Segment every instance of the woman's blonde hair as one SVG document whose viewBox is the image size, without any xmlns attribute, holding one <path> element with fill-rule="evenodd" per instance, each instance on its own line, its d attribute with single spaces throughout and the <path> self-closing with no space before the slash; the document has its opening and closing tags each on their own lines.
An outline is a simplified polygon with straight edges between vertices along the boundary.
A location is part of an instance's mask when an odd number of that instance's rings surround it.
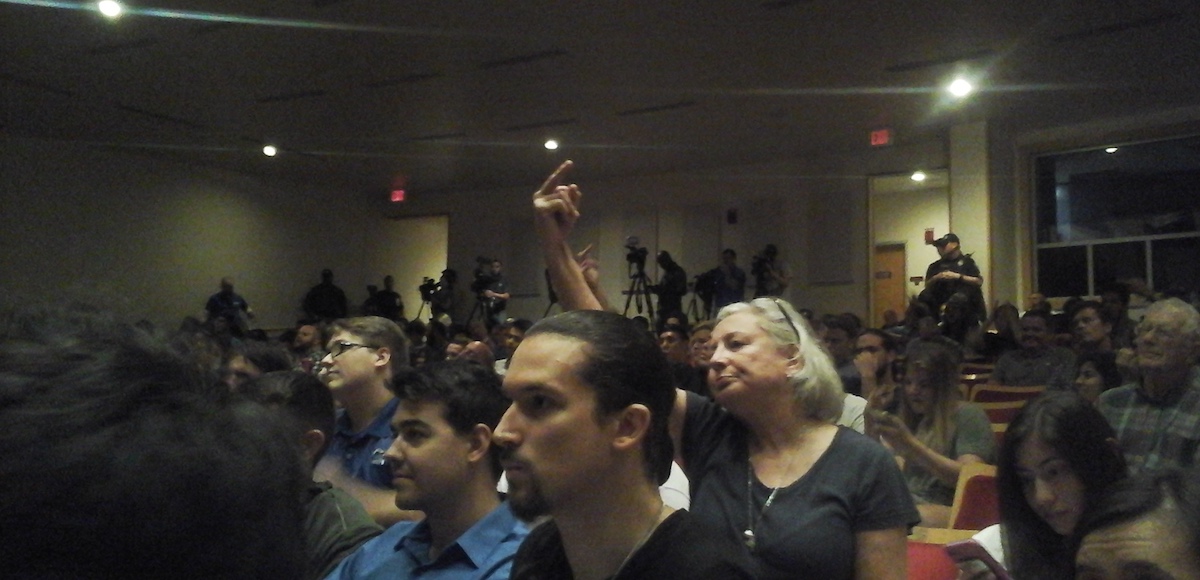
<svg viewBox="0 0 1200 580">
<path fill-rule="evenodd" d="M 933 450 L 943 454 L 947 452 L 956 430 L 954 415 L 961 398 L 959 382 L 961 355 L 956 349 L 943 345 L 931 344 L 924 347 L 907 363 L 906 380 L 922 379 L 922 386 L 933 387 L 933 396 L 924 415 L 917 415 L 911 408 L 906 400 L 901 410 L 901 418 L 918 439 Z"/>
<path fill-rule="evenodd" d="M 759 326 L 781 347 L 795 346 L 804 366 L 796 373 L 789 375 L 789 382 L 793 390 L 794 399 L 802 408 L 806 418 L 835 423 L 841 416 L 845 393 L 840 379 L 830 358 L 814 335 L 806 320 L 785 300 L 774 298 L 758 298 L 748 302 L 733 303 L 722 308 L 715 319 L 719 322 L 732 315 L 742 312 L 749 312 L 757 317 Z"/>
</svg>

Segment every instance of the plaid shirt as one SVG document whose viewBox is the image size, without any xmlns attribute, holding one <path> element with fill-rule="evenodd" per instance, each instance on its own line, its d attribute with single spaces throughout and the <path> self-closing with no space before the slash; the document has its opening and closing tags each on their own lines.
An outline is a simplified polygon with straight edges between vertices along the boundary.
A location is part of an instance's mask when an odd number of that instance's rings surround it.
<svg viewBox="0 0 1200 580">
<path fill-rule="evenodd" d="M 1114 428 L 1130 469 L 1134 473 L 1173 466 L 1185 468 L 1200 464 L 1200 368 L 1193 367 L 1183 388 L 1162 400 L 1153 400 L 1143 393 L 1137 381 L 1103 393 L 1098 402 L 1099 410 Z"/>
</svg>

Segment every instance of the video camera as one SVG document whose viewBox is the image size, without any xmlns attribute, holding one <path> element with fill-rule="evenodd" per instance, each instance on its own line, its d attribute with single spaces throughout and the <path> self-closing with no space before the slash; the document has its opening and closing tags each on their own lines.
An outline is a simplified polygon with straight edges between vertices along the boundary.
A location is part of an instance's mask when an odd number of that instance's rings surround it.
<svg viewBox="0 0 1200 580">
<path fill-rule="evenodd" d="M 476 256 L 477 265 L 474 271 L 474 279 L 471 285 L 471 291 L 477 294 L 480 294 L 499 279 L 491 270 L 491 266 L 494 260 L 490 258 L 482 256 Z"/>
<path fill-rule="evenodd" d="M 644 272 L 645 263 L 648 255 L 648 250 L 644 247 L 640 247 L 640 239 L 636 236 L 630 236 L 626 238 L 625 247 L 629 250 L 626 255 L 626 259 L 629 264 L 636 266 L 638 273 Z"/>
<path fill-rule="evenodd" d="M 432 302 L 435 295 L 440 288 L 440 284 L 431 278 L 427 277 L 423 277 L 423 283 L 417 287 L 423 302 Z"/>
</svg>

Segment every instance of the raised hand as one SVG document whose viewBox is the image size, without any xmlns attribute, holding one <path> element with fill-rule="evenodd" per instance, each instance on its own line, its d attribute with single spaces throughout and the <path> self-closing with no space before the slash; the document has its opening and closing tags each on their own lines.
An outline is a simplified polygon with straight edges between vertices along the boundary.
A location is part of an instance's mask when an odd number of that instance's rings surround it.
<svg viewBox="0 0 1200 580">
<path fill-rule="evenodd" d="M 535 216 L 535 223 L 543 240 L 550 242 L 565 242 L 580 214 L 578 207 L 582 194 L 576 184 L 562 185 L 562 178 L 573 166 L 573 161 L 567 160 L 562 163 L 546 180 L 543 184 L 532 196 Z"/>
</svg>

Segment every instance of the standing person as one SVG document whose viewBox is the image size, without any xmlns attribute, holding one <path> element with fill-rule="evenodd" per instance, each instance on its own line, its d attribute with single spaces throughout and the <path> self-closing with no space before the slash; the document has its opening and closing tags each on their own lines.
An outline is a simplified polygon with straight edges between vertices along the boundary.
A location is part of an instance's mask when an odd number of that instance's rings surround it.
<svg viewBox="0 0 1200 580">
<path fill-rule="evenodd" d="M 960 356 L 955 350 L 941 346 L 930 346 L 917 358 L 909 361 L 905 375 L 905 394 L 899 413 L 895 415 L 884 412 L 868 412 L 868 430 L 879 434 L 904 462 L 904 472 L 908 487 L 917 502 L 922 525 L 929 527 L 943 527 L 947 524 L 958 478 L 963 466 L 970 463 L 994 461 L 996 443 L 988 417 L 980 407 L 961 401 L 958 386 Z"/>
<path fill-rule="evenodd" d="M 571 311 L 542 321 L 533 326 L 514 355 L 502 388 L 513 402 L 496 429 L 495 441 L 500 445 L 509 487 L 509 500 L 514 512 L 526 520 L 548 514 L 550 520 L 534 529 L 518 551 L 512 570 L 512 579 L 673 578 L 721 579 L 751 577 L 738 563 L 738 547 L 703 528 L 689 512 L 665 506 L 658 488 L 671 472 L 672 446 L 667 424 L 675 394 L 667 362 L 652 337 L 618 314 L 601 311 Z"/>
<path fill-rule="evenodd" d="M 981 289 L 983 280 L 980 270 L 971 256 L 962 253 L 958 236 L 953 233 L 948 233 L 932 243 L 937 249 L 940 258 L 928 266 L 925 277 L 925 286 L 920 295 L 921 300 L 928 305 L 936 318 L 940 320 L 942 307 L 956 294 L 962 294 L 968 299 L 969 309 L 977 321 L 986 319 L 986 312 Z"/>
<path fill-rule="evenodd" d="M 674 261 L 669 252 L 664 250 L 657 253 L 656 260 L 663 273 L 658 284 L 653 286 L 652 290 L 658 295 L 658 323 L 661 328 L 669 318 L 674 316 L 683 317 L 682 299 L 687 292 L 687 275 L 685 270 Z"/>
<path fill-rule="evenodd" d="M 221 279 L 218 292 L 210 296 L 206 302 L 205 309 L 208 322 L 214 323 L 219 319 L 223 320 L 230 329 L 235 329 L 240 337 L 247 329 L 247 319 L 254 318 L 254 312 L 242 296 L 234 292 L 234 280 L 230 277 L 225 277 Z"/>
<path fill-rule="evenodd" d="M 789 284 L 790 280 L 786 264 L 778 258 L 778 248 L 773 244 L 767 244 L 761 254 L 754 257 L 751 272 L 755 279 L 755 298 L 767 296 L 780 297 Z"/>
<path fill-rule="evenodd" d="M 309 319 L 328 321 L 347 317 L 347 301 L 344 291 L 333 283 L 333 272 L 329 269 L 324 269 L 321 273 L 322 282 L 312 287 L 307 293 L 303 302 L 303 309 Z"/>
<path fill-rule="evenodd" d="M 996 480 L 1001 522 L 980 532 L 973 539 L 1016 578 L 1069 579 L 1073 577 L 1071 538 L 1084 512 L 1096 504 L 1099 498 L 1110 485 L 1126 477 L 1128 472 L 1124 459 L 1112 442 L 1116 434 L 1091 403 L 1072 393 L 1053 392 L 1044 394 L 1029 402 L 1010 423 L 999 455 Z M 959 563 L 966 578 L 983 578 L 972 574 L 983 572 L 978 560 Z"/>
<path fill-rule="evenodd" d="M 416 514 L 397 511 L 390 488 L 392 479 L 383 456 L 395 437 L 389 425 L 399 403 L 387 386 L 395 372 L 408 365 L 408 348 L 406 336 L 395 323 L 380 317 L 360 317 L 334 321 L 330 327 L 330 337 L 318 376 L 329 388 L 340 409 L 325 459 L 318 470 L 320 475 L 354 495 L 379 524 L 386 526 L 402 519 L 412 519 Z"/>
<path fill-rule="evenodd" d="M 398 321 L 404 317 L 404 305 L 400 294 L 395 291 L 394 286 L 394 280 L 393 276 L 389 275 L 383 279 L 384 288 L 375 293 L 374 300 L 375 306 L 378 311 L 378 315 L 393 321 Z"/>
<path fill-rule="evenodd" d="M 844 396 L 830 360 L 797 312 L 784 301 L 760 299 L 723 310 L 712 336 L 717 348 L 709 362 L 709 385 L 717 401 L 677 390 L 671 417 L 671 436 L 693 487 L 691 510 L 700 523 L 716 530 L 718 537 L 740 544 L 743 555 L 751 559 L 756 578 L 903 578 L 906 546 L 907 527 L 920 520 L 896 463 L 884 448 L 860 434 L 832 425 L 841 415 Z M 579 215 L 580 190 L 574 185 L 561 185 L 561 177 L 572 165 L 566 161 L 534 195 L 535 223 L 554 283 L 565 309 L 599 309 L 601 304 L 587 286 L 566 239 Z"/>
<path fill-rule="evenodd" d="M 746 273 L 736 265 L 736 252 L 732 249 L 726 249 L 722 252 L 720 265 L 712 271 L 714 282 L 714 309 L 719 310 L 729 304 L 744 301 L 744 290 L 746 282 Z"/>
<path fill-rule="evenodd" d="M 1103 393 L 1099 397 L 1098 408 L 1115 428 L 1118 440 L 1133 473 L 1172 466 L 1189 467 L 1200 464 L 1200 369 L 1195 365 L 1200 344 L 1200 313 L 1191 305 L 1175 297 L 1154 303 L 1148 308 L 1144 319 L 1137 327 L 1134 345 L 1134 362 L 1139 376 L 1135 381 Z"/>
<path fill-rule="evenodd" d="M 486 309 L 487 328 L 491 329 L 495 325 L 503 322 L 506 318 L 506 307 L 511 295 L 508 291 L 503 277 L 503 264 L 498 258 L 490 262 L 489 270 L 490 274 L 486 284 L 480 293 L 480 297 L 484 302 Z"/>
<path fill-rule="evenodd" d="M 375 578 L 415 579 L 424 578 L 507 580 L 514 555 L 529 529 L 515 517 L 508 503 L 502 501 L 495 490 L 501 473 L 498 448 L 492 443 L 493 430 L 510 403 L 500 394 L 500 381 L 488 367 L 463 361 L 444 361 L 398 374 L 390 384 L 401 402 L 390 425 L 398 435 L 385 454 L 395 486 L 395 504 L 402 509 L 423 511 L 425 518 L 419 521 L 398 523 L 345 559 L 327 579 L 344 580 Z"/>
</svg>

